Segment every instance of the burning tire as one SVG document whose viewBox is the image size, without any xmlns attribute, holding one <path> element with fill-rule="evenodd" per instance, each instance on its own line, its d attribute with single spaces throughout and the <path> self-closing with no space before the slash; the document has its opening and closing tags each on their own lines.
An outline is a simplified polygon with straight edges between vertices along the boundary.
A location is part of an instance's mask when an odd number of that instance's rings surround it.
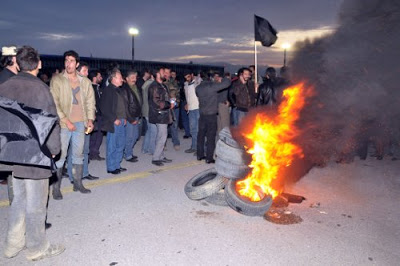
<svg viewBox="0 0 400 266">
<path fill-rule="evenodd" d="M 218 174 L 214 168 L 211 168 L 200 173 L 196 175 L 187 182 L 184 189 L 185 193 L 190 199 L 194 200 L 198 200 L 206 198 L 217 192 L 224 187 L 226 183 L 226 179 L 222 175 Z"/>
<path fill-rule="evenodd" d="M 226 127 L 222 129 L 219 134 L 219 139 L 221 140 L 228 145 L 235 148 L 242 149 L 242 146 L 234 140 L 231 134 L 229 127 Z"/>
<path fill-rule="evenodd" d="M 217 157 L 221 158 L 223 161 L 233 163 L 231 164 L 243 165 L 247 165 L 251 160 L 250 155 L 249 155 L 241 148 L 236 148 L 231 146 L 227 144 L 221 140 L 218 140 L 216 146 L 215 153 Z"/>
<path fill-rule="evenodd" d="M 251 216 L 262 216 L 268 211 L 272 204 L 272 198 L 269 196 L 264 197 L 261 201 L 253 202 L 246 198 L 238 194 L 236 190 L 236 180 L 229 180 L 227 185 L 225 187 L 225 194 L 226 200 L 229 206 L 236 211 L 244 215 Z"/>
<path fill-rule="evenodd" d="M 245 177 L 249 173 L 251 169 L 247 165 L 243 164 L 234 164 L 230 162 L 228 162 L 224 160 L 219 157 L 216 158 L 215 168 L 219 175 L 221 175 L 229 179 L 241 179 Z"/>
<path fill-rule="evenodd" d="M 221 189 L 210 196 L 206 198 L 205 197 L 205 201 L 213 205 L 222 206 L 228 206 L 228 204 L 226 201 L 225 197 L 225 193 L 224 189 Z"/>
</svg>

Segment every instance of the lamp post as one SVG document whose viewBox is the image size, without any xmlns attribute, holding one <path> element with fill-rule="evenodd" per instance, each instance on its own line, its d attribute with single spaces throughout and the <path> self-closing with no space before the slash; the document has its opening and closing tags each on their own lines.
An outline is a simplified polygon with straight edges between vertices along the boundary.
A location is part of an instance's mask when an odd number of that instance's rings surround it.
<svg viewBox="0 0 400 266">
<path fill-rule="evenodd" d="M 129 28 L 129 33 L 132 37 L 132 54 L 131 52 L 132 58 L 132 68 L 134 68 L 134 41 L 135 36 L 139 34 L 139 30 L 135 28 Z"/>
<path fill-rule="evenodd" d="M 284 43 L 283 42 L 282 47 L 284 50 L 284 57 L 283 66 L 286 67 L 286 54 L 287 50 L 292 46 L 288 43 Z"/>
</svg>

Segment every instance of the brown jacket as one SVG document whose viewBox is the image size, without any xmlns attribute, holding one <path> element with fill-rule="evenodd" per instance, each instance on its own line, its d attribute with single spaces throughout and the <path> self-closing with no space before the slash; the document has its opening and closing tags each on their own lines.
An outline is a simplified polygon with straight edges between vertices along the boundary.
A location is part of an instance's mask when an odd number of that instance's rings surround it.
<svg viewBox="0 0 400 266">
<path fill-rule="evenodd" d="M 72 94 L 72 89 L 68 80 L 67 73 L 63 72 L 54 76 L 51 80 L 50 87 L 51 94 L 53 95 L 54 101 L 56 105 L 58 115 L 61 121 L 65 117 L 69 119 L 70 114 L 72 109 L 72 103 L 73 99 Z M 80 92 L 84 118 L 84 122 L 86 127 L 88 119 L 95 120 L 95 114 L 96 108 L 94 91 L 91 83 L 89 79 L 81 76 L 77 74 L 80 82 Z M 66 124 L 60 121 L 60 125 L 62 128 L 66 128 Z"/>
<path fill-rule="evenodd" d="M 254 82 L 250 81 L 249 81 L 245 84 L 243 84 L 238 78 L 238 80 L 232 83 L 232 91 L 235 102 L 234 103 L 236 106 L 238 110 L 246 112 L 251 108 L 255 106 L 256 100 L 256 96 Z"/>
</svg>

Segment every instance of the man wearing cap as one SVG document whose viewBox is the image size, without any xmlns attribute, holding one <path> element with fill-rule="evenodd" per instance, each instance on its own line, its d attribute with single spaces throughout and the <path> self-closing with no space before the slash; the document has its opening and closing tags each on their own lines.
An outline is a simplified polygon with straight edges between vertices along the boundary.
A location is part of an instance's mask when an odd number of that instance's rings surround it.
<svg viewBox="0 0 400 266">
<path fill-rule="evenodd" d="M 0 73 L 0 84 L 4 83 L 7 80 L 11 77 L 17 75 L 19 70 L 19 67 L 16 60 L 17 49 L 14 45 L 9 47 L 2 47 L 2 53 L 1 60 L 0 64 L 3 69 Z"/>
<path fill-rule="evenodd" d="M 19 68 L 18 64 L 16 60 L 17 49 L 14 45 L 9 47 L 2 47 L 2 55 L 0 60 L 0 64 L 3 69 L 0 73 L 0 84 L 4 83 L 5 81 L 14 76 L 18 74 Z M 1 184 L 8 184 L 9 195 L 9 199 L 11 203 L 12 201 L 13 196 L 12 191 L 12 177 L 10 173 L 7 178 L 8 182 L 6 180 L 2 181 L 1 180 Z M 0 169 L 4 171 L 8 172 L 9 168 L 7 165 L 0 165 Z"/>
</svg>

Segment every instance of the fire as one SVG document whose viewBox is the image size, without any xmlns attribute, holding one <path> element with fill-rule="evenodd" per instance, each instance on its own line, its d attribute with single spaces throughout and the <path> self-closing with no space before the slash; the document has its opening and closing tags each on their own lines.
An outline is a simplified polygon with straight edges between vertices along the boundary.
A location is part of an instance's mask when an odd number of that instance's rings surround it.
<svg viewBox="0 0 400 266">
<path fill-rule="evenodd" d="M 301 148 L 292 142 L 293 138 L 298 135 L 298 131 L 294 125 L 295 121 L 299 118 L 299 114 L 305 103 L 306 92 L 303 85 L 302 83 L 288 88 L 283 92 L 283 102 L 279 105 L 278 114 L 274 117 L 269 117 L 265 114 L 261 113 L 257 114 L 255 119 L 254 126 L 249 133 L 244 133 L 243 136 L 251 143 L 247 152 L 252 155 L 252 161 L 249 166 L 253 169 L 245 179 L 237 182 L 236 189 L 240 195 L 247 197 L 252 201 L 259 201 L 263 199 L 266 194 L 274 198 L 279 195 L 282 191 L 272 187 L 273 181 L 277 179 L 279 172 L 282 168 L 290 165 L 296 155 L 300 158 L 304 157 L 303 153 Z"/>
</svg>

